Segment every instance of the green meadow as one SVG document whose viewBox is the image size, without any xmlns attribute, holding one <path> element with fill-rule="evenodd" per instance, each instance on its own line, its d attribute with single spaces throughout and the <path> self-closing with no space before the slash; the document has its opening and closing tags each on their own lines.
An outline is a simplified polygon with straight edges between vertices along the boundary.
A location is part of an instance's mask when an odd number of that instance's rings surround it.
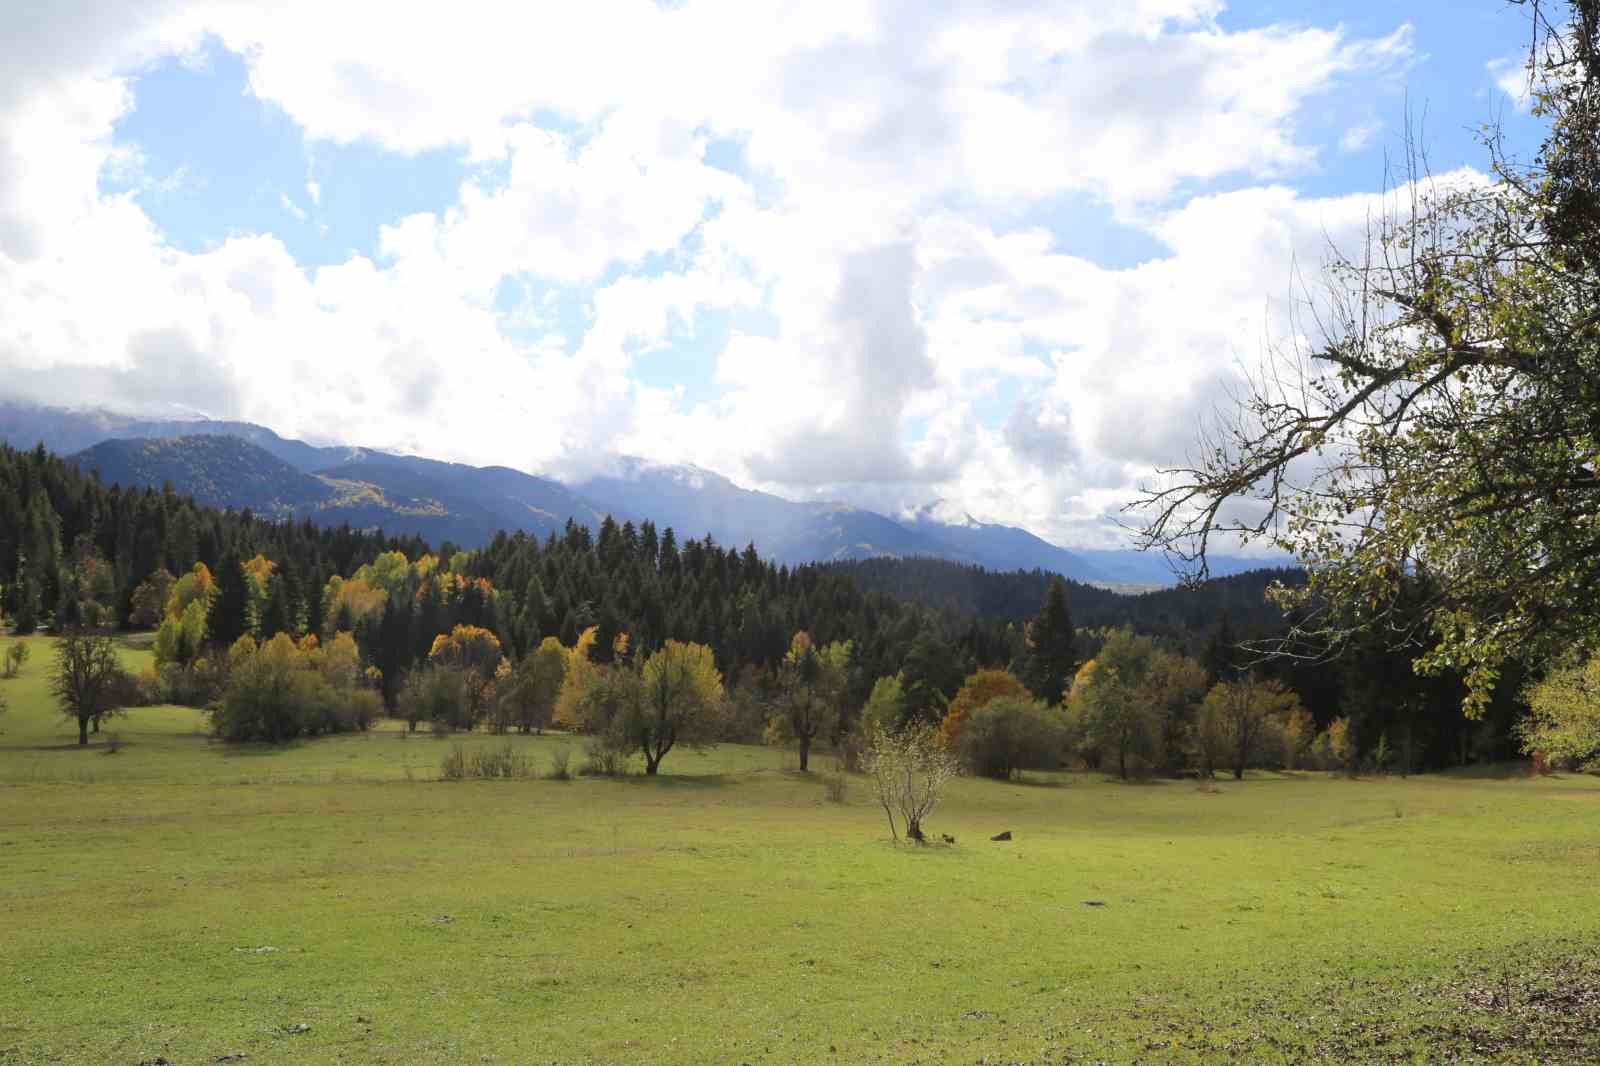
<svg viewBox="0 0 1600 1066">
<path fill-rule="evenodd" d="M 1099 1061 L 1588 1062 L 1600 1057 L 1600 781 L 1582 776 L 1467 775 L 1345 780 L 1314 774 L 1251 774 L 1242 782 L 1117 784 L 1089 772 L 952 784 L 929 826 L 955 845 L 894 846 L 863 777 L 836 803 L 781 750 L 736 746 L 671 753 L 659 779 L 439 781 L 440 761 L 452 745 L 516 745 L 543 775 L 555 751 L 582 747 L 565 736 L 437 738 L 396 727 L 272 748 L 225 746 L 208 738 L 203 714 L 177 707 L 140 708 L 112 721 L 86 750 L 48 698 L 49 641 L 37 638 L 21 677 L 0 683 L 11 710 L 0 719 L 0 1063 L 1057 1063 Z M 130 667 L 149 653 L 128 645 Z"/>
</svg>

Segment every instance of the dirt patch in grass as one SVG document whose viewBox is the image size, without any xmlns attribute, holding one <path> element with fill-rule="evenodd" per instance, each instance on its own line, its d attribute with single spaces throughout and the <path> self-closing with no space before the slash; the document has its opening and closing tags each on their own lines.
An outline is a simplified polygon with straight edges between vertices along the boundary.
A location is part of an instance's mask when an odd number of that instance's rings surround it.
<svg viewBox="0 0 1600 1066">
<path fill-rule="evenodd" d="M 1463 960 L 1448 980 L 1407 986 L 1377 978 L 1330 985 L 1309 995 L 1242 997 L 1205 1019 L 1165 1016 L 1129 1052 L 1137 1059 L 1269 1058 L 1275 1061 L 1438 1063 L 1537 1062 L 1541 1064 L 1591 1064 L 1600 1060 L 1600 944 L 1566 945 L 1555 956 L 1532 948 L 1527 955 L 1509 954 L 1495 961 Z"/>
</svg>

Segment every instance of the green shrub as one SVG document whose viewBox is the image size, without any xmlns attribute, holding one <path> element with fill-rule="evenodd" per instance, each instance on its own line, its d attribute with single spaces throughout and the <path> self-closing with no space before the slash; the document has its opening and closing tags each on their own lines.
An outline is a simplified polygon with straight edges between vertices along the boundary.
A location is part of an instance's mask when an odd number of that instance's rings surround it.
<svg viewBox="0 0 1600 1066">
<path fill-rule="evenodd" d="M 466 671 L 458 667 L 438 665 L 422 665 L 413 670 L 405 679 L 398 701 L 399 715 L 413 731 L 419 721 L 430 721 L 436 734 L 447 735 L 458 730 L 470 731 L 473 723 L 470 681 Z"/>
<path fill-rule="evenodd" d="M 156 669 L 159 689 L 159 702 L 198 708 L 208 708 L 220 697 L 227 681 L 226 669 L 220 659 L 198 659 L 187 665 L 174 662 L 158 665 Z"/>
<path fill-rule="evenodd" d="M 970 713 L 963 724 L 957 742 L 961 760 L 968 772 L 1006 780 L 1022 769 L 1054 769 L 1060 766 L 1066 743 L 1066 722 L 1063 714 L 1039 702 L 1015 697 L 999 697 Z"/>
<path fill-rule="evenodd" d="M 334 685 L 288 637 L 280 635 L 258 649 L 250 638 L 243 638 L 228 655 L 229 669 L 226 683 L 211 712 L 213 730 L 224 740 L 278 743 L 302 736 L 317 736 L 367 728 L 381 711 L 381 699 L 370 690 Z"/>
<path fill-rule="evenodd" d="M 342 716 L 343 722 L 347 729 L 363 732 L 367 731 L 371 726 L 383 713 L 382 695 L 369 689 L 354 689 L 345 694 L 344 707 Z"/>
</svg>

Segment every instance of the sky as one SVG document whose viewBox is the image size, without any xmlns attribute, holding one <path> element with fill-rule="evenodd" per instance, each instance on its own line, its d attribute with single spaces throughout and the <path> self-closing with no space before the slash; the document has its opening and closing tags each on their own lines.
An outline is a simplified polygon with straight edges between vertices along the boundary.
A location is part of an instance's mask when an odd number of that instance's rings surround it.
<svg viewBox="0 0 1600 1066">
<path fill-rule="evenodd" d="M 1183 461 L 1200 425 L 1272 348 L 1307 340 L 1295 294 L 1316 286 L 1330 249 L 1355 247 L 1392 187 L 1409 127 L 1440 176 L 1485 170 L 1478 129 L 1497 121 L 1514 152 L 1536 150 L 1539 131 L 1521 96 L 1526 12 L 1501 0 L 1132 0 L 771 2 L 767 0 L 590 0 L 581 4 L 16 0 L 0 6 L 0 396 L 149 415 L 245 419 L 313 443 L 353 443 L 574 479 L 622 454 L 706 467 L 753 488 L 898 512 L 931 502 L 1083 548 L 1118 544 L 1117 513 L 1155 469 Z"/>
</svg>

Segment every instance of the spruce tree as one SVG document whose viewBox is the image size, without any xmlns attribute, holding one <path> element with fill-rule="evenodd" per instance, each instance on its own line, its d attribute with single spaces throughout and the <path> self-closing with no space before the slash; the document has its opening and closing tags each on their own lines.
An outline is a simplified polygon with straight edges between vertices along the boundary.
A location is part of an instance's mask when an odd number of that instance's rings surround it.
<svg viewBox="0 0 1600 1066">
<path fill-rule="evenodd" d="M 1024 681 L 1037 696 L 1052 706 L 1059 703 L 1076 668 L 1075 637 L 1065 581 L 1057 575 L 1049 583 L 1039 615 L 1028 625 L 1025 658 L 1022 672 Z"/>
<path fill-rule="evenodd" d="M 250 630 L 250 594 L 239 556 L 230 550 L 223 555 L 218 567 L 217 592 L 207 617 L 207 634 L 215 642 L 226 649 Z"/>
<path fill-rule="evenodd" d="M 1228 612 L 1224 610 L 1215 629 L 1211 633 L 1202 655 L 1202 665 L 1206 671 L 1208 688 L 1223 680 L 1232 680 L 1237 672 L 1235 641 Z"/>
</svg>

